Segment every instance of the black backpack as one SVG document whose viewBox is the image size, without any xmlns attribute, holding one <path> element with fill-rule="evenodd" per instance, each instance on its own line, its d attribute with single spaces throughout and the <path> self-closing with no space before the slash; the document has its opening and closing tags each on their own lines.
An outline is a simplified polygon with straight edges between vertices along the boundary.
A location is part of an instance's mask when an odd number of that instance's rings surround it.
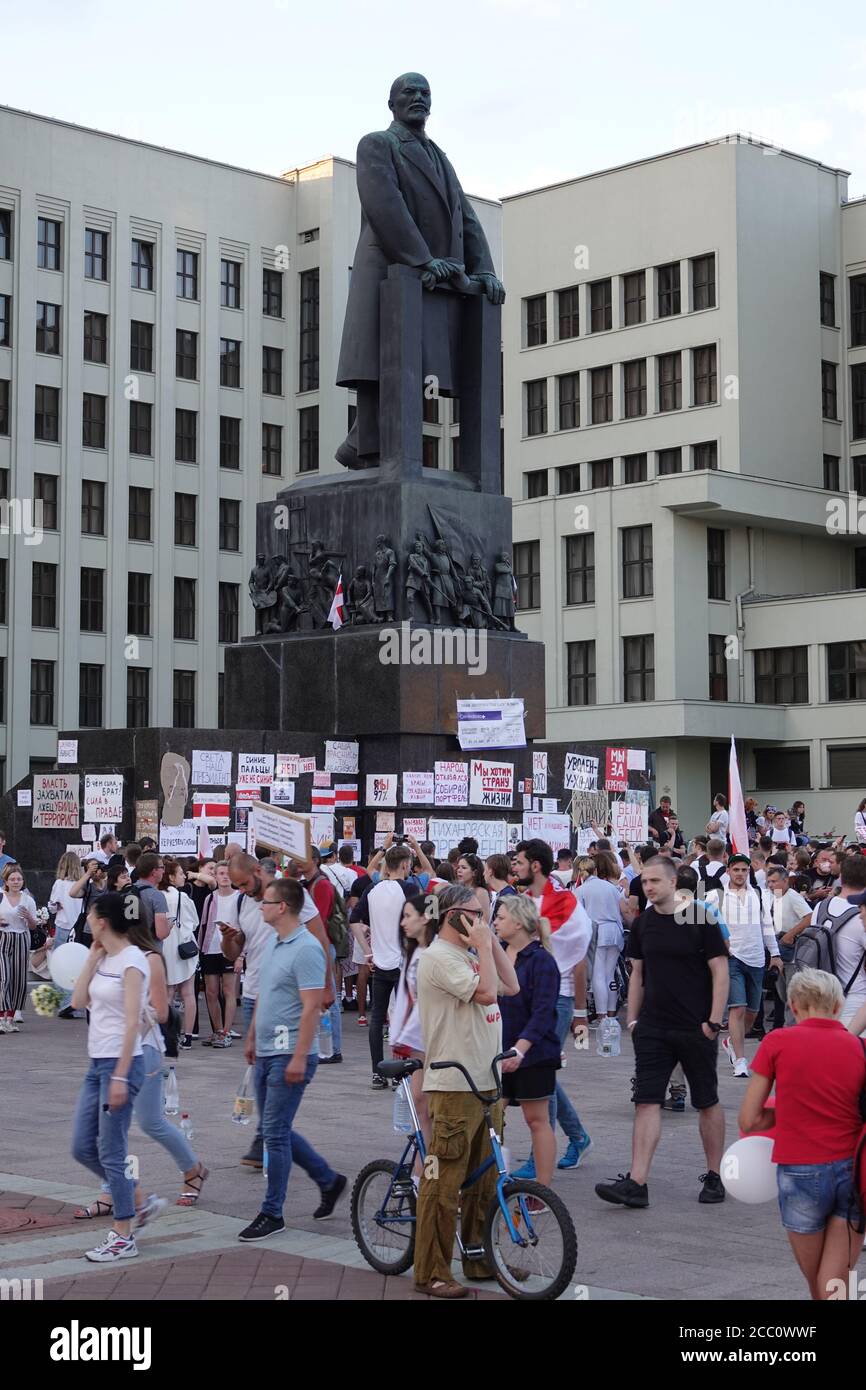
<svg viewBox="0 0 866 1390">
<path fill-rule="evenodd" d="M 836 939 L 841 929 L 859 914 L 858 906 L 851 906 L 837 916 L 830 916 L 830 904 L 834 899 L 824 899 L 819 906 L 816 924 L 806 928 L 797 936 L 794 949 L 793 974 L 805 968 L 819 969 L 838 977 L 836 962 Z M 843 995 L 847 996 L 866 959 L 865 950 L 847 983 L 840 982 L 843 988 Z"/>
</svg>

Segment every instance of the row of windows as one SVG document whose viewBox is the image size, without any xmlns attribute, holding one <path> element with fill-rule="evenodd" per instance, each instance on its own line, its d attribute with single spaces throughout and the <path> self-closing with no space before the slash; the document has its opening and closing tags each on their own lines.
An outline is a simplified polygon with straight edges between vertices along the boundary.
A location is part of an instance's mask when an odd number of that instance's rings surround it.
<svg viewBox="0 0 866 1390">
<path fill-rule="evenodd" d="M 30 724 L 36 726 L 55 726 L 56 663 L 52 661 L 31 661 Z M 103 690 L 104 686 L 104 666 L 82 663 L 79 667 L 79 728 L 98 728 L 103 726 L 104 718 Z M 127 694 L 126 727 L 143 728 L 150 725 L 150 695 L 151 673 L 150 668 L 128 667 L 127 672 Z M 173 670 L 173 726 L 177 728 L 195 728 L 196 672 L 187 670 Z M 0 718 L 5 719 L 5 659 L 0 664 Z M 218 677 L 221 707 L 223 678 L 221 673 Z M 224 724 L 220 707 L 219 725 Z"/>
<path fill-rule="evenodd" d="M 652 597 L 653 593 L 653 536 L 651 524 L 620 528 L 620 599 Z M 589 532 L 565 537 L 564 573 L 566 605 L 584 605 L 595 603 L 595 535 Z M 513 570 L 518 587 L 517 602 L 520 612 L 541 607 L 540 541 L 516 542 L 513 547 Z M 726 532 L 715 528 L 707 528 L 707 598 L 714 600 L 726 600 Z"/>
<path fill-rule="evenodd" d="M 678 351 L 657 356 L 654 413 L 662 413 L 682 409 L 682 352 Z M 697 406 L 716 404 L 718 400 L 717 349 L 714 344 L 691 349 L 692 389 L 692 405 Z M 647 414 L 647 358 L 616 364 L 621 373 L 622 419 L 639 418 Z M 588 369 L 590 413 L 589 424 L 609 423 L 614 420 L 614 365 Z M 557 419 L 554 428 L 558 430 L 576 429 L 581 425 L 580 402 L 581 373 L 577 371 L 556 376 Z M 548 433 L 548 383 L 546 378 L 524 382 L 525 434 L 531 437 Z"/>
<path fill-rule="evenodd" d="M 588 471 L 588 489 L 594 490 L 613 486 L 614 470 L 614 458 L 589 461 L 585 466 Z M 555 469 L 556 495 L 562 496 L 581 492 L 581 464 L 562 465 Z M 691 446 L 691 466 L 694 471 L 718 469 L 718 441 L 706 441 Z M 623 483 L 627 485 L 648 481 L 648 456 L 646 452 L 623 456 Z M 683 473 L 683 446 L 656 451 L 656 476 Z M 526 499 L 536 499 L 550 495 L 549 469 L 537 469 L 524 475 Z"/>
<path fill-rule="evenodd" d="M 851 406 L 851 438 L 855 440 L 866 439 L 866 362 L 850 366 Z M 821 361 L 821 389 L 822 415 L 825 419 L 838 423 L 840 419 L 837 383 L 838 368 L 836 363 Z"/>
<path fill-rule="evenodd" d="M 32 572 L 31 622 L 34 628 L 57 628 L 58 566 L 52 563 L 34 562 Z M 83 566 L 80 572 L 80 627 L 83 632 L 102 633 L 105 629 L 105 570 Z M 148 637 L 152 635 L 151 608 L 152 576 L 148 573 L 129 571 L 127 577 L 127 632 L 131 635 Z M 177 640 L 196 640 L 196 579 L 175 576 L 173 637 Z M 238 641 L 239 585 L 220 582 L 218 586 L 218 626 L 220 643 Z M 7 559 L 0 561 L 0 622 L 7 622 Z M 189 518 L 184 506 L 177 506 L 181 495 L 177 495 L 175 517 L 176 544 L 191 544 L 177 536 L 186 534 Z M 229 520 L 229 541 L 236 539 L 236 524 Z M 237 545 L 229 544 L 220 548 L 237 549 Z M 224 524 L 221 516 L 220 527 L 222 541 Z M 194 510 L 191 523 L 194 533 L 195 521 Z"/>
</svg>

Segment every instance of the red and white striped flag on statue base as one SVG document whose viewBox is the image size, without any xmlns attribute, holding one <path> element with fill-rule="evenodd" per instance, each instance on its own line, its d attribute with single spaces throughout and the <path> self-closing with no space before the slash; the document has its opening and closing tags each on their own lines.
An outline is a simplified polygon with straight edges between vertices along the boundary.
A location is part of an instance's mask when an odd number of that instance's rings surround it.
<svg viewBox="0 0 866 1390">
<path fill-rule="evenodd" d="M 731 742 L 729 769 L 729 831 L 734 853 L 749 854 L 749 846 L 745 812 L 735 741 L 732 736 Z"/>
<path fill-rule="evenodd" d="M 328 616 L 328 621 L 336 632 L 344 623 L 345 619 L 344 612 L 344 599 L 341 574 L 340 573 L 331 607 Z"/>
</svg>

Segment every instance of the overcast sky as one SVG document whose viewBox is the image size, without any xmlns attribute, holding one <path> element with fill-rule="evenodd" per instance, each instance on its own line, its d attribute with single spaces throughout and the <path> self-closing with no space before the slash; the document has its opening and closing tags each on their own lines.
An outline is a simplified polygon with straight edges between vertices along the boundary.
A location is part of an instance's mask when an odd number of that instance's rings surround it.
<svg viewBox="0 0 866 1390">
<path fill-rule="evenodd" d="M 360 135 L 388 124 L 387 93 L 393 76 L 418 68 L 431 80 L 434 107 L 427 131 L 448 153 L 468 191 L 495 197 L 741 130 L 850 172 L 849 197 L 866 196 L 866 6 L 862 0 L 833 0 L 820 6 L 799 0 L 754 0 L 706 6 L 683 0 L 444 0 L 412 6 L 405 0 L 151 0 L 143 5 L 107 0 L 0 0 L 1 101 L 8 105 L 274 174 L 331 154 L 352 158 Z"/>
</svg>

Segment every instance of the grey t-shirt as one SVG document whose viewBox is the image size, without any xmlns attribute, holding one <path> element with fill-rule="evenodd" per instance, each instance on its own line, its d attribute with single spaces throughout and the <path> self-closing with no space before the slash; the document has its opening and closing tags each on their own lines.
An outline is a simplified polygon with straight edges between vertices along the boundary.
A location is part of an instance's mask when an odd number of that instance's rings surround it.
<svg viewBox="0 0 866 1390">
<path fill-rule="evenodd" d="M 162 954 L 163 942 L 157 939 L 154 928 L 155 914 L 168 912 L 167 903 L 164 893 L 150 884 L 138 886 L 138 894 L 143 922 L 156 942 L 156 949 Z"/>
</svg>

